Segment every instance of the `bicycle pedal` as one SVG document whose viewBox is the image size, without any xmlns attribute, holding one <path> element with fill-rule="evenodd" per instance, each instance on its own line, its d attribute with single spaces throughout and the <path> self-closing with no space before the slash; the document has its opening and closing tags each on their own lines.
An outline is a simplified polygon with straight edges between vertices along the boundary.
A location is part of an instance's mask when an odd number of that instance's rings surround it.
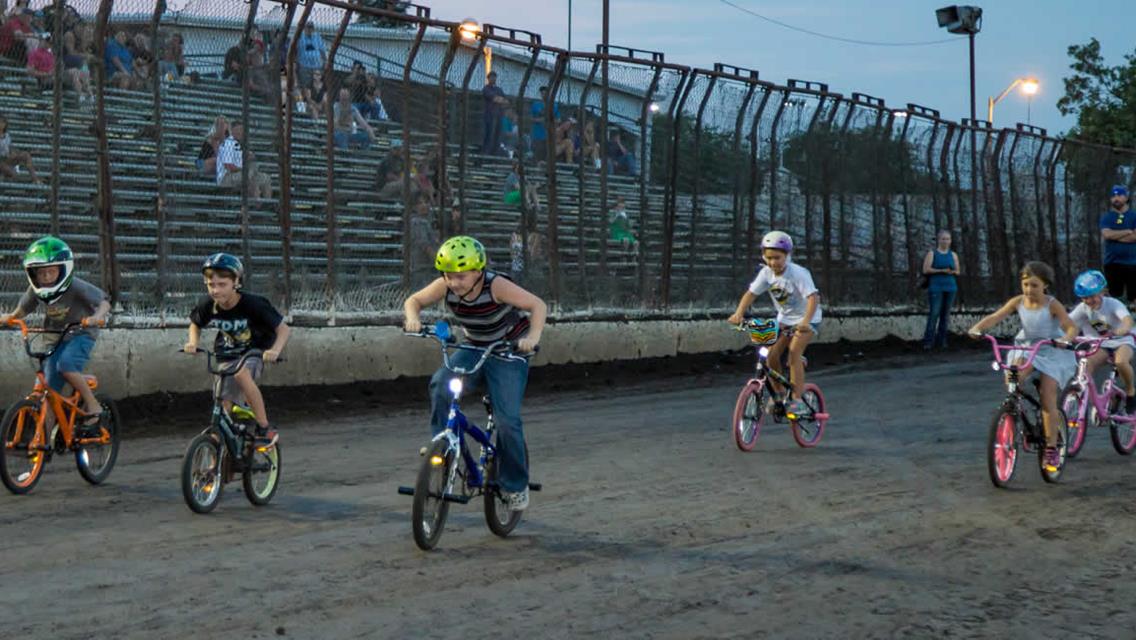
<svg viewBox="0 0 1136 640">
<path fill-rule="evenodd" d="M 533 483 L 531 481 L 528 485 L 529 490 L 532 491 L 541 491 L 542 489 L 542 484 L 540 483 Z"/>
</svg>

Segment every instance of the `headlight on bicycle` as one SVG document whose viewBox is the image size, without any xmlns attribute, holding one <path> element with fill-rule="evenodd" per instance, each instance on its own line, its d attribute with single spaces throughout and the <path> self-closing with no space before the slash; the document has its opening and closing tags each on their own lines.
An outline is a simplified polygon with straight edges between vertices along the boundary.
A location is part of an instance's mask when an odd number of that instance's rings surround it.
<svg viewBox="0 0 1136 640">
<path fill-rule="evenodd" d="M 769 351 L 768 347 L 763 346 L 759 348 L 758 352 L 761 357 L 768 357 Z"/>
<path fill-rule="evenodd" d="M 450 381 L 448 386 L 450 391 L 455 397 L 459 396 L 462 392 L 463 388 L 463 383 L 461 377 L 453 377 Z"/>
</svg>

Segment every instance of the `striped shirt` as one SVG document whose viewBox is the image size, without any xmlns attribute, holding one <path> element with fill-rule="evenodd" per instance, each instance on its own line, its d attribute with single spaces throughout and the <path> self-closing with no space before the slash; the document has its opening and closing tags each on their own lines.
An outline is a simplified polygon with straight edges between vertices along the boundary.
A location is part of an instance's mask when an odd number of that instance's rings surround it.
<svg viewBox="0 0 1136 640">
<path fill-rule="evenodd" d="M 528 316 L 511 305 L 497 302 L 492 295 L 492 285 L 498 274 L 485 270 L 483 287 L 476 298 L 466 301 L 452 291 L 447 291 L 445 301 L 448 308 L 462 326 L 466 337 L 472 345 L 487 345 L 500 340 L 516 340 L 527 334 L 530 325 Z"/>
<path fill-rule="evenodd" d="M 230 164 L 239 168 L 243 168 L 242 150 L 239 141 L 230 134 L 220 146 L 218 150 L 216 164 L 216 184 L 221 184 L 223 179 L 229 172 L 225 165 Z"/>
</svg>

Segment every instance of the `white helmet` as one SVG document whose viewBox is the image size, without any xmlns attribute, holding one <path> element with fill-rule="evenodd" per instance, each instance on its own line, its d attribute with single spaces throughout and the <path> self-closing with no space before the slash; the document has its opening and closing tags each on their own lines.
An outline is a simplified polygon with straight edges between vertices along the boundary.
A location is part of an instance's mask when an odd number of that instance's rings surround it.
<svg viewBox="0 0 1136 640">
<path fill-rule="evenodd" d="M 761 249 L 776 249 L 791 253 L 793 249 L 793 242 L 791 237 L 785 232 L 774 230 L 764 235 L 761 244 Z"/>
</svg>

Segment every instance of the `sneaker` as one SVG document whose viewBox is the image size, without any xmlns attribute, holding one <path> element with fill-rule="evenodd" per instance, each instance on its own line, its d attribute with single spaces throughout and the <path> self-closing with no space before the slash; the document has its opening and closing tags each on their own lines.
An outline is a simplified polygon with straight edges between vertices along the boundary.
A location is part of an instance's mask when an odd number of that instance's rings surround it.
<svg viewBox="0 0 1136 640">
<path fill-rule="evenodd" d="M 1045 454 L 1045 471 L 1052 473 L 1058 471 L 1061 465 L 1061 458 L 1059 449 L 1056 447 L 1046 447 Z"/>
<path fill-rule="evenodd" d="M 776 415 L 783 409 L 782 402 L 776 397 L 771 396 L 766 401 L 764 410 L 767 415 Z"/>
<path fill-rule="evenodd" d="M 515 511 L 521 511 L 527 508 L 529 501 L 529 490 L 526 488 L 519 492 L 502 492 L 502 498 L 507 504 L 510 510 Z"/>
<path fill-rule="evenodd" d="M 1125 402 L 1125 412 L 1130 415 L 1136 414 L 1136 394 L 1131 396 L 1127 396 Z"/>
<path fill-rule="evenodd" d="M 277 430 L 271 427 L 264 427 L 258 425 L 255 430 L 255 438 L 254 443 L 259 448 L 268 448 L 276 445 L 278 441 L 278 434 Z"/>
</svg>

